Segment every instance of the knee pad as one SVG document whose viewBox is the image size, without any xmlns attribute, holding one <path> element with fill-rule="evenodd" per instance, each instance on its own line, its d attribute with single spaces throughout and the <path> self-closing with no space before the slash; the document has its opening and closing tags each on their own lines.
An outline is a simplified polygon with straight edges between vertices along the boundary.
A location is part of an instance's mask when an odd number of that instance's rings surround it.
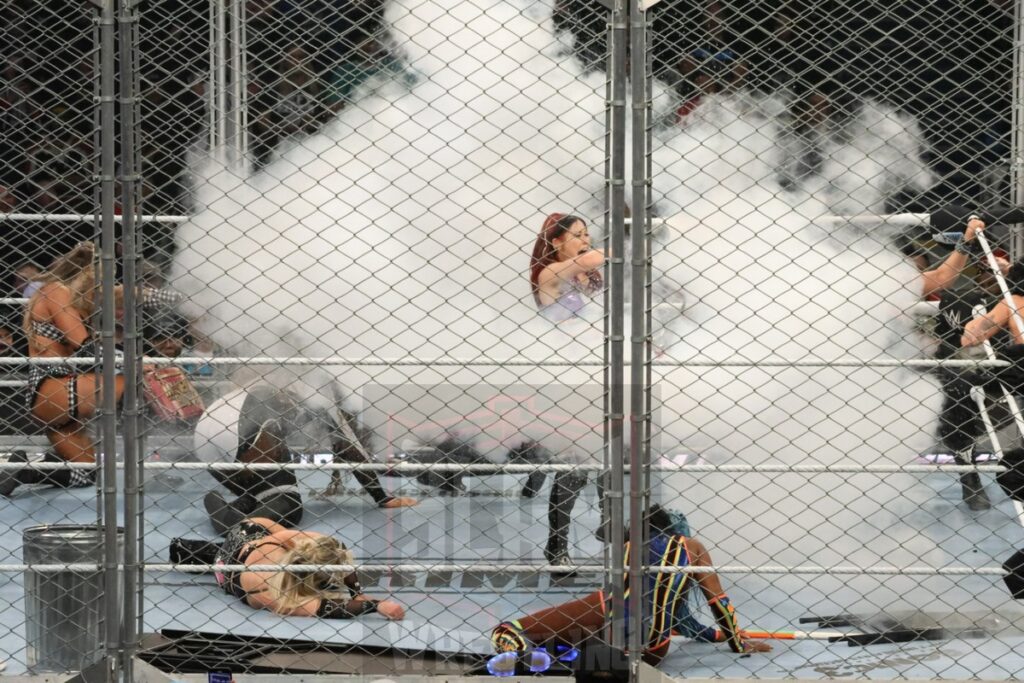
<svg viewBox="0 0 1024 683">
<path fill-rule="evenodd" d="M 249 516 L 260 516 L 269 518 L 287 527 L 294 527 L 301 521 L 303 514 L 303 503 L 294 470 L 281 470 L 268 473 L 261 481 L 256 491 L 249 496 L 254 501 Z"/>
</svg>

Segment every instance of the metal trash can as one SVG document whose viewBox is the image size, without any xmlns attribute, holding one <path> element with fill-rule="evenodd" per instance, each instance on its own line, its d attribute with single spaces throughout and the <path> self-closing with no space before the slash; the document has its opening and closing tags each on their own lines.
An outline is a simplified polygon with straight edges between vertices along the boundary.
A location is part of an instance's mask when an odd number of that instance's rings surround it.
<svg viewBox="0 0 1024 683">
<path fill-rule="evenodd" d="M 27 564 L 97 564 L 99 569 L 87 571 L 43 571 L 26 570 L 24 578 L 26 631 L 26 663 L 30 672 L 51 672 L 80 671 L 99 659 L 105 642 L 103 569 L 104 551 L 104 531 L 102 527 L 79 525 L 47 525 L 27 528 L 23 532 L 23 561 Z M 118 528 L 118 557 L 123 557 L 124 538 L 123 529 Z"/>
</svg>

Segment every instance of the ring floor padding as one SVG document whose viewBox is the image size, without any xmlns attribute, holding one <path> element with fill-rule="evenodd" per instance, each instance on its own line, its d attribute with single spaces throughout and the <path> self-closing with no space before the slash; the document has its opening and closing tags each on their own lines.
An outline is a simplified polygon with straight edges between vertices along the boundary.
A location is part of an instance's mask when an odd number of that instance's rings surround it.
<svg viewBox="0 0 1024 683">
<path fill-rule="evenodd" d="M 842 576 L 726 574 L 723 578 L 743 625 L 762 630 L 813 630 L 819 626 L 799 623 L 799 619 L 843 614 L 867 624 L 929 628 L 936 624 L 964 636 L 861 647 L 823 641 L 775 641 L 772 656 L 737 657 L 721 645 L 677 642 L 660 668 L 672 676 L 791 678 L 957 678 L 1007 679 L 1024 677 L 1024 605 L 1010 599 L 999 576 Z M 406 620 L 391 623 L 376 615 L 345 621 L 287 618 L 251 609 L 217 590 L 212 577 L 173 573 L 146 573 L 145 631 L 174 629 L 466 653 L 488 653 L 487 631 L 501 620 L 561 602 L 595 588 L 599 577 L 579 576 L 552 584 L 549 577 L 482 574 L 370 576 L 363 582 L 369 595 L 392 595 L 408 608 Z M 811 563 L 850 565 L 865 548 L 882 548 L 897 566 L 998 566 L 1024 539 L 1011 504 L 987 475 L 983 475 L 995 508 L 972 514 L 960 501 L 960 487 L 954 476 L 937 472 L 917 477 L 912 485 L 866 507 L 862 528 L 840 533 L 813 515 L 793 515 L 792 525 L 768 530 L 757 525 L 764 512 L 752 498 L 723 519 L 708 512 L 712 502 L 687 500 L 697 495 L 678 474 L 662 482 L 655 494 L 684 511 L 719 565 L 774 564 L 762 554 L 769 541 L 794 535 L 793 547 L 822 547 Z M 307 503 L 307 528 L 340 536 L 363 562 L 542 562 L 549 481 L 540 495 L 527 501 L 516 496 L 522 478 L 510 475 L 466 478 L 474 497 L 423 497 L 419 507 L 394 511 L 376 509 L 365 495 L 345 494 L 329 500 L 310 497 L 308 487 L 323 488 L 328 478 L 322 473 L 304 473 L 301 481 Z M 147 473 L 145 561 L 166 564 L 168 539 L 177 536 L 213 536 L 200 500 L 213 481 L 204 471 Z M 21 563 L 21 529 L 32 524 L 89 522 L 96 518 L 94 490 L 22 489 L 11 501 L 0 500 L 4 520 L 0 563 Z M 25 672 L 23 577 L 15 572 L 0 583 L 0 605 L 7 616 L 0 632 L 0 658 L 8 660 L 7 674 Z M 602 547 L 592 535 L 598 523 L 595 486 L 589 485 L 580 499 L 570 537 L 580 562 L 601 563 Z M 807 482 L 806 475 L 774 474 L 773 482 L 796 488 Z M 384 478 L 385 487 L 421 491 L 412 479 Z M 794 510 L 805 510 L 808 501 L 789 501 Z M 856 631 L 856 625 L 826 629 Z"/>
</svg>

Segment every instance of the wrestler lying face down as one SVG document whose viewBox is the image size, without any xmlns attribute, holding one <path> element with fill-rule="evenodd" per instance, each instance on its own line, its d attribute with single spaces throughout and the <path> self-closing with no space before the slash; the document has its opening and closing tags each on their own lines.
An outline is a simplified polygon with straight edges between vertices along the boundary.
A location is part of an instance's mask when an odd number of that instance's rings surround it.
<svg viewBox="0 0 1024 683">
<path fill-rule="evenodd" d="M 404 618 L 404 608 L 394 601 L 372 599 L 364 595 L 356 571 L 341 572 L 289 570 L 271 571 L 246 571 L 218 571 L 215 576 L 221 588 L 250 607 L 269 610 L 280 615 L 346 619 L 376 612 L 389 619 L 398 620 Z M 354 555 L 338 540 L 317 532 L 289 530 L 267 518 L 249 518 L 241 521 L 229 530 L 222 544 L 190 539 L 172 539 L 169 551 L 171 563 L 178 564 L 245 565 L 353 565 Z"/>
</svg>

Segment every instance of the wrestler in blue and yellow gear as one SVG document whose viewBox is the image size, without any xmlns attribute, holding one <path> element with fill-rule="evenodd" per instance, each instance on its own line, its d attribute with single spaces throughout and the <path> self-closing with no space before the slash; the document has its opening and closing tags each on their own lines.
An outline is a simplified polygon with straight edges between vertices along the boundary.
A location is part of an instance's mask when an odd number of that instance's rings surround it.
<svg viewBox="0 0 1024 683">
<path fill-rule="evenodd" d="M 667 654 L 673 632 L 701 641 L 726 643 L 737 653 L 770 651 L 769 644 L 745 639 L 738 625 L 735 612 L 716 574 L 673 571 L 646 574 L 644 580 L 643 621 L 645 633 L 643 659 L 655 665 Z M 575 647 L 601 631 L 609 618 L 604 591 L 597 591 L 582 598 L 499 624 L 492 632 L 491 637 L 496 652 L 526 652 L 547 644 Z M 679 531 L 690 532 L 683 515 L 654 505 L 649 512 L 650 538 L 647 561 L 652 567 L 673 569 L 691 566 L 712 566 L 708 552 L 698 540 Z M 715 617 L 718 628 L 703 625 L 695 618 L 688 604 L 689 592 L 695 583 L 702 591 Z M 625 548 L 626 563 L 629 558 L 629 541 Z"/>
</svg>

